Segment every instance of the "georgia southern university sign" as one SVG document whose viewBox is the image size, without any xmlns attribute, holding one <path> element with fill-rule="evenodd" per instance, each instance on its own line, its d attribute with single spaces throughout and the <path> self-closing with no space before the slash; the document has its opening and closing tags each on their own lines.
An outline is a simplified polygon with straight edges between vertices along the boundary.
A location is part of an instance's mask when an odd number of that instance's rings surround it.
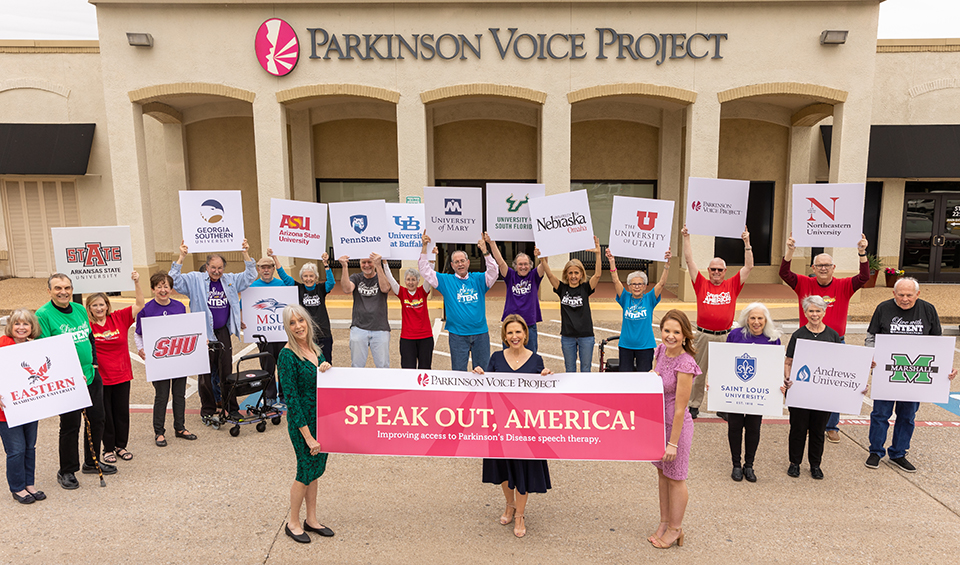
<svg viewBox="0 0 960 565">
<path fill-rule="evenodd" d="M 599 61 L 612 58 L 655 62 L 657 66 L 671 60 L 692 59 L 722 60 L 722 45 L 729 38 L 727 33 L 669 33 L 633 30 L 638 33 L 622 32 L 610 27 L 598 27 L 588 33 L 540 33 L 535 30 L 488 28 L 485 32 L 469 34 L 457 33 L 388 34 L 378 33 L 338 33 L 319 27 L 307 27 L 306 34 L 309 38 L 311 60 L 448 60 L 481 59 L 485 51 L 502 60 L 513 58 L 521 60 L 577 60 L 591 57 Z M 277 17 L 260 24 L 256 41 L 257 58 L 263 68 L 272 74 L 282 76 L 293 70 L 300 52 L 292 53 L 299 45 L 293 27 Z"/>
</svg>

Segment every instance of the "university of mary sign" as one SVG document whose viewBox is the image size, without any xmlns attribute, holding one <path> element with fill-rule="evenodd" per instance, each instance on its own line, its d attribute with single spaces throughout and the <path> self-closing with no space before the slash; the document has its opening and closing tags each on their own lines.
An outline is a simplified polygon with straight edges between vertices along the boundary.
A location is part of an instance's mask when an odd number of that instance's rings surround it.
<svg viewBox="0 0 960 565">
<path fill-rule="evenodd" d="M 537 33 L 523 32 L 517 28 L 488 28 L 486 32 L 468 35 L 456 33 L 428 34 L 374 34 L 334 33 L 322 28 L 306 28 L 305 37 L 309 38 L 309 59 L 331 60 L 452 60 L 481 59 L 485 51 L 502 60 L 513 58 L 521 60 L 576 60 L 590 57 L 601 60 L 613 58 L 650 61 L 660 65 L 670 60 L 687 59 L 722 59 L 722 46 L 729 36 L 725 33 L 623 33 L 612 28 L 597 28 L 589 34 L 585 33 Z M 274 18 L 262 23 L 256 35 L 255 48 L 258 61 L 266 71 L 276 76 L 283 76 L 294 70 L 300 54 L 299 39 L 292 26 L 280 19 Z"/>
</svg>

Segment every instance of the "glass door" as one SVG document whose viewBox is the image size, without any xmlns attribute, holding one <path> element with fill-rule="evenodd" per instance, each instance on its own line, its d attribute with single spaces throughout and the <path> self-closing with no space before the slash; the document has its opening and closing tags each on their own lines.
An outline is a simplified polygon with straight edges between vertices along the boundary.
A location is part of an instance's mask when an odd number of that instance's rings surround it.
<svg viewBox="0 0 960 565">
<path fill-rule="evenodd" d="M 905 197 L 905 202 L 902 234 L 901 267 L 907 274 L 921 281 L 938 282 L 960 282 L 960 219 L 960 194 L 952 193 L 908 193 Z"/>
</svg>

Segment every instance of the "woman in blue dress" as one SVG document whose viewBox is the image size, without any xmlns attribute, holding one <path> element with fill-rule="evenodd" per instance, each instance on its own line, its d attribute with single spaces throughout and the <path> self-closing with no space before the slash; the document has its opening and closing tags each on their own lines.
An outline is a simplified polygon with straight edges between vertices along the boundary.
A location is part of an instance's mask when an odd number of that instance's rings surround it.
<svg viewBox="0 0 960 565">
<path fill-rule="evenodd" d="M 524 537 L 526 530 L 524 516 L 529 492 L 544 493 L 551 488 L 548 466 L 546 460 L 506 459 L 483 459 L 483 482 L 501 485 L 506 501 L 506 508 L 500 519 L 501 525 L 507 525 L 515 520 L 514 533 L 516 537 Z M 486 371 L 501 373 L 528 373 L 546 376 L 552 374 L 551 370 L 545 368 L 542 357 L 526 348 L 529 336 L 528 326 L 522 317 L 516 314 L 510 314 L 503 319 L 501 330 L 501 339 L 509 345 L 506 350 L 493 352 Z M 480 367 L 475 367 L 474 372 L 482 375 L 485 371 Z"/>
</svg>

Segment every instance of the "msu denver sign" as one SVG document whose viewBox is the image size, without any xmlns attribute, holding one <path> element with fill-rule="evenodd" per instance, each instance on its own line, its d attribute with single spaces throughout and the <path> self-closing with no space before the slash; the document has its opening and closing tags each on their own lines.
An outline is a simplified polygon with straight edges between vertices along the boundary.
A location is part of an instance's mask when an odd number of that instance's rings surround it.
<svg viewBox="0 0 960 565">
<path fill-rule="evenodd" d="M 499 59 L 515 58 L 521 60 L 576 60 L 591 57 L 601 60 L 610 58 L 655 61 L 658 66 L 669 60 L 684 59 L 722 59 L 722 46 L 729 36 L 725 33 L 622 33 L 612 28 L 600 27 L 590 34 L 589 43 L 587 33 L 536 33 L 522 32 L 517 28 L 488 28 L 486 32 L 469 35 L 451 33 L 435 34 L 375 34 L 333 33 L 323 28 L 305 28 L 310 41 L 310 59 L 366 60 L 426 60 L 481 59 L 484 50 L 492 50 Z M 257 34 L 255 45 L 258 60 L 265 70 L 277 76 L 282 76 L 292 71 L 299 57 L 299 40 L 292 27 L 284 21 L 276 18 L 263 22 Z"/>
</svg>

